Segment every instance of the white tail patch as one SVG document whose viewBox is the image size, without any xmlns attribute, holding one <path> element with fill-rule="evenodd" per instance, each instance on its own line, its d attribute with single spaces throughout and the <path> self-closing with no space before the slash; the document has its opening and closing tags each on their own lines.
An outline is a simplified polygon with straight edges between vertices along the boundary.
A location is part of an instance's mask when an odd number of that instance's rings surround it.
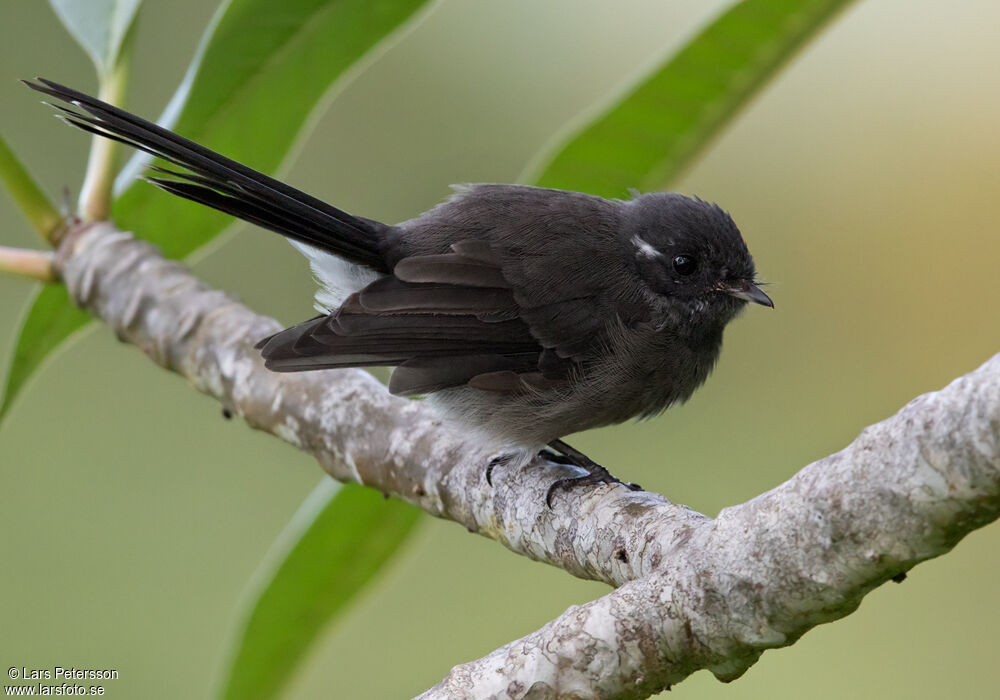
<svg viewBox="0 0 1000 700">
<path fill-rule="evenodd" d="M 339 257 L 306 244 L 294 241 L 288 241 L 295 247 L 309 260 L 311 270 L 319 287 L 314 297 L 316 310 L 322 313 L 329 313 L 340 306 L 349 295 L 358 291 L 380 277 L 380 273 L 365 267 L 351 263 Z"/>
</svg>

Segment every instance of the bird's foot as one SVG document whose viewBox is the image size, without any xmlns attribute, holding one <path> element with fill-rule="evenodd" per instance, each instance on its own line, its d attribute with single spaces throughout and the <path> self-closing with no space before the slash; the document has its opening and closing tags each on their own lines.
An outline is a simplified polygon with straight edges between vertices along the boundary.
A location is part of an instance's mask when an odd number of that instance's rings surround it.
<svg viewBox="0 0 1000 700">
<path fill-rule="evenodd" d="M 546 493 L 546 504 L 551 508 L 554 494 L 559 490 L 567 490 L 574 487 L 591 485 L 619 483 L 634 491 L 643 489 L 637 484 L 622 481 L 608 472 L 606 468 L 590 459 L 561 440 L 556 440 L 548 445 L 558 451 L 558 456 L 546 450 L 539 454 L 547 458 L 552 454 L 554 461 L 560 464 L 569 464 L 584 469 L 587 473 L 579 476 L 560 479 L 551 484 Z"/>
<path fill-rule="evenodd" d="M 505 452 L 493 456 L 488 463 L 485 472 L 485 479 L 490 486 L 493 485 L 492 481 L 495 468 L 506 466 L 515 461 L 520 456 L 524 456 L 514 452 Z M 564 465 L 576 465 L 573 459 L 549 450 L 541 450 L 537 456 L 548 461 Z"/>
<path fill-rule="evenodd" d="M 512 461 L 515 456 L 513 453 L 502 453 L 493 457 L 488 464 L 485 473 L 485 477 L 488 484 L 492 487 L 492 476 L 494 468 L 500 466 L 504 466 Z"/>
</svg>

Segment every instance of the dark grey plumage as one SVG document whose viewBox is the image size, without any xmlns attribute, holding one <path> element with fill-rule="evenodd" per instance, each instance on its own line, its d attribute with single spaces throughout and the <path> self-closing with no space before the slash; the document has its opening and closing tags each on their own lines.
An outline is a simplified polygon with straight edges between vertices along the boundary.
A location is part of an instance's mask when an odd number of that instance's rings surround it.
<svg viewBox="0 0 1000 700">
<path fill-rule="evenodd" d="M 64 115 L 71 124 L 150 152 L 187 171 L 162 170 L 149 181 L 164 189 L 268 228 L 303 244 L 327 290 L 328 312 L 263 340 L 259 346 L 268 368 L 278 371 L 381 365 L 396 366 L 389 387 L 396 394 L 433 393 L 435 403 L 451 417 L 481 431 L 497 444 L 524 448 L 526 455 L 568 433 L 655 414 L 687 398 L 708 376 L 718 357 L 725 325 L 750 301 L 771 305 L 756 285 L 753 261 L 733 220 L 718 206 L 672 193 L 644 194 L 627 201 L 528 186 L 480 184 L 461 187 L 451 199 L 395 227 L 353 216 L 130 114 L 58 84 L 42 80 L 29 86 L 77 107 Z M 324 257 L 332 255 L 347 261 L 349 266 Z M 351 273 L 335 280 L 337 268 Z"/>
</svg>

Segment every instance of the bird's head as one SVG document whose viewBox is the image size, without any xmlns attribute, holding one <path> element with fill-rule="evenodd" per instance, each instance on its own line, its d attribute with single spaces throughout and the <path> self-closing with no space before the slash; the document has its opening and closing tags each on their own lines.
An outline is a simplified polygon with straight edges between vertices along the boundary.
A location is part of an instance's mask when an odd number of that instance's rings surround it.
<svg viewBox="0 0 1000 700">
<path fill-rule="evenodd" d="M 622 234 L 624 246 L 634 261 L 640 276 L 653 292 L 690 317 L 725 323 L 738 313 L 749 301 L 773 308 L 773 303 L 757 283 L 754 263 L 739 230 L 728 213 L 715 204 L 673 193 L 641 194 L 627 204 Z"/>
</svg>

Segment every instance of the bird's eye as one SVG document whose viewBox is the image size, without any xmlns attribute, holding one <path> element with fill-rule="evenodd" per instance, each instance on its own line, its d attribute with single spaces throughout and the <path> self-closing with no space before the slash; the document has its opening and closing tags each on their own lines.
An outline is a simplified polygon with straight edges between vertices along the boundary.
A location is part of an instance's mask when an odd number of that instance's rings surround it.
<svg viewBox="0 0 1000 700">
<path fill-rule="evenodd" d="M 674 257 L 672 262 L 674 270 L 680 275 L 687 276 L 695 272 L 697 265 L 697 261 L 693 257 L 686 255 L 679 255 Z"/>
</svg>

